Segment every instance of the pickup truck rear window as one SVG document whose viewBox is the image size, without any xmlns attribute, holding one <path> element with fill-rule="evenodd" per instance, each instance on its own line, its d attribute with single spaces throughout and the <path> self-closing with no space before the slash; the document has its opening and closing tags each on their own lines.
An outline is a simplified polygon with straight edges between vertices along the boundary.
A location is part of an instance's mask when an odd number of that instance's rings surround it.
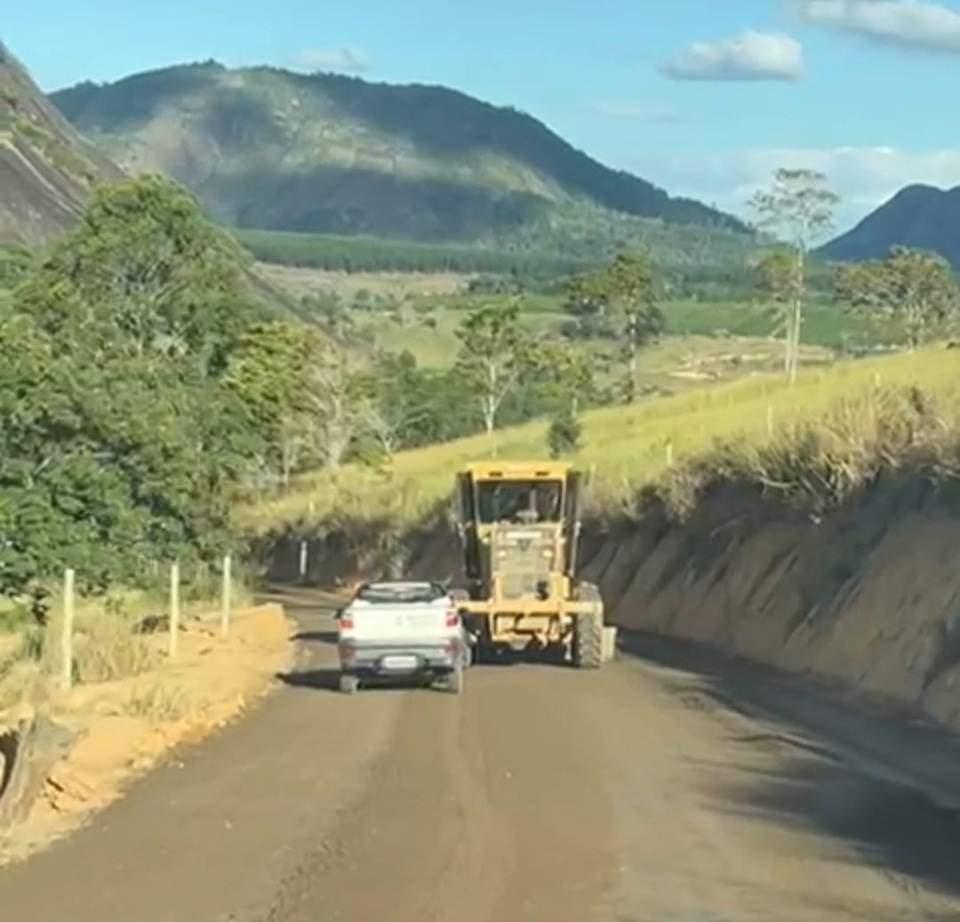
<svg viewBox="0 0 960 922">
<path fill-rule="evenodd" d="M 370 603 L 396 604 L 411 603 L 431 603 L 445 596 L 446 592 L 442 587 L 430 585 L 412 587 L 379 585 L 362 586 L 357 593 L 356 598 Z"/>
</svg>

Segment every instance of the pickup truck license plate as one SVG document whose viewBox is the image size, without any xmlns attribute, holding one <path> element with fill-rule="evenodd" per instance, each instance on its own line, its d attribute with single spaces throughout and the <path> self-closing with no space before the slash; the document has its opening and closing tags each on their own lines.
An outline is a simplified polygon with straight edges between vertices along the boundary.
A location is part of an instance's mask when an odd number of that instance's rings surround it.
<svg viewBox="0 0 960 922">
<path fill-rule="evenodd" d="M 418 657 L 411 655 L 390 655 L 383 657 L 382 666 L 385 670 L 408 671 L 417 669 L 419 664 Z"/>
</svg>

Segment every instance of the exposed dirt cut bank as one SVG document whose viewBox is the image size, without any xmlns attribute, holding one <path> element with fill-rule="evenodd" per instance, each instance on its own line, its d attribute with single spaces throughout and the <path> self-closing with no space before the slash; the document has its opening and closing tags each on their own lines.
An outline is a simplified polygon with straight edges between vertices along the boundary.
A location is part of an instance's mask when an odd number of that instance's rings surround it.
<svg viewBox="0 0 960 922">
<path fill-rule="evenodd" d="M 943 723 L 960 728 L 960 573 L 953 558 L 960 539 L 960 488 L 954 482 L 935 482 L 912 474 L 888 474 L 822 517 L 775 500 L 756 488 L 728 483 L 705 492 L 690 517 L 678 523 L 656 502 L 638 523 L 617 522 L 593 533 L 586 546 L 586 575 L 599 583 L 617 625 L 692 639 L 789 670 L 837 679 L 857 688 L 916 706 Z"/>
</svg>

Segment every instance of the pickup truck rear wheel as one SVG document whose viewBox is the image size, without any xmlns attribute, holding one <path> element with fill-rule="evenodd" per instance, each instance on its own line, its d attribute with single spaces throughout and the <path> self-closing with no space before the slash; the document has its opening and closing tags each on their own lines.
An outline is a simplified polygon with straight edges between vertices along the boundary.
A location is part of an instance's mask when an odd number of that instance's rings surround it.
<svg viewBox="0 0 960 922">
<path fill-rule="evenodd" d="M 341 674 L 339 681 L 339 689 L 341 693 L 351 695 L 356 693 L 359 688 L 359 680 L 356 675 L 346 674 Z"/>
<path fill-rule="evenodd" d="M 462 693 L 464 684 L 464 669 L 462 663 L 458 663 L 451 671 L 447 673 L 445 680 L 445 687 L 448 692 L 458 695 Z"/>
</svg>

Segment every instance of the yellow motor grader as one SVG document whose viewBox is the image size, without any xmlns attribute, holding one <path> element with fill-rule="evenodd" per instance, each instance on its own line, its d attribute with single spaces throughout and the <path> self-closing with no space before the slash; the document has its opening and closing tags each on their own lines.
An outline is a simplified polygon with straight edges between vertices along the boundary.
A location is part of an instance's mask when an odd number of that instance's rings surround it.
<svg viewBox="0 0 960 922">
<path fill-rule="evenodd" d="M 463 622 L 475 641 L 475 651 L 482 659 L 506 651 L 557 651 L 579 668 L 597 668 L 614 654 L 615 628 L 605 626 L 603 601 L 596 585 L 576 578 L 578 545 L 581 527 L 579 507 L 581 476 L 569 464 L 554 462 L 490 462 L 470 463 L 457 477 L 458 529 L 463 546 L 466 589 L 455 592 Z"/>
</svg>

